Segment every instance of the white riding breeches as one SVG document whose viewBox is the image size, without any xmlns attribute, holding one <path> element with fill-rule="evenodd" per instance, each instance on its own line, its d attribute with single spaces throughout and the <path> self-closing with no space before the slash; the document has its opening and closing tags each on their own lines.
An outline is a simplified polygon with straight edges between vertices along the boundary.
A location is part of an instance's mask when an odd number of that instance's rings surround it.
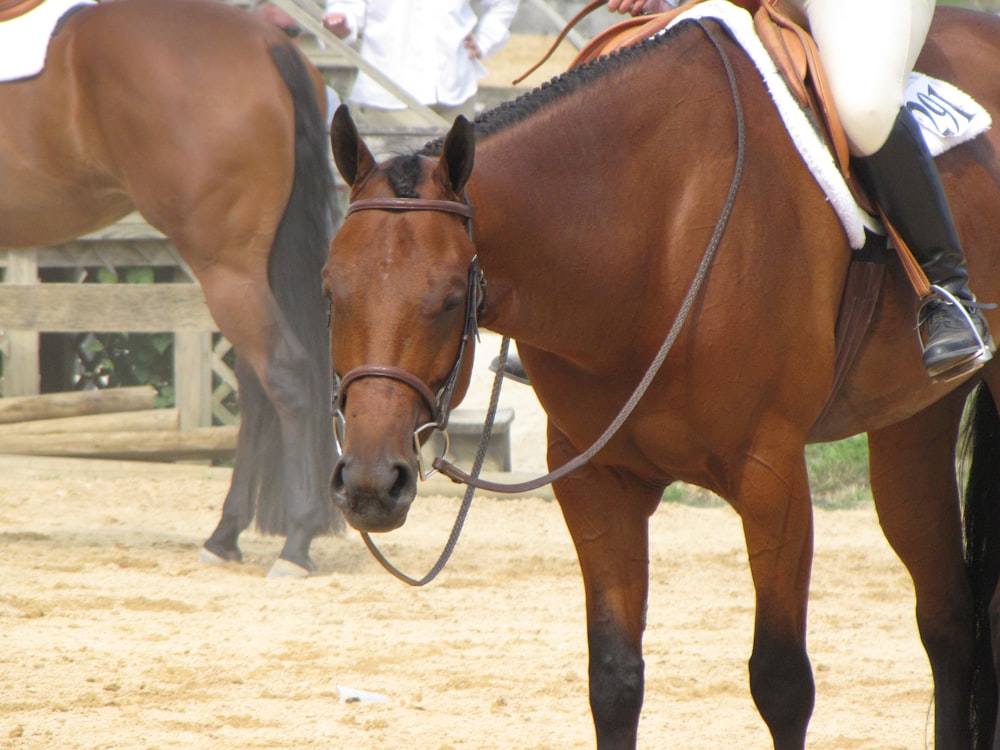
<svg viewBox="0 0 1000 750">
<path fill-rule="evenodd" d="M 907 76 L 911 72 L 926 38 L 934 12 L 934 0 L 782 0 L 792 16 L 810 30 L 815 40 L 835 104 L 853 153 L 857 156 L 868 156 L 878 151 L 885 142 L 903 104 L 903 94 Z"/>
</svg>

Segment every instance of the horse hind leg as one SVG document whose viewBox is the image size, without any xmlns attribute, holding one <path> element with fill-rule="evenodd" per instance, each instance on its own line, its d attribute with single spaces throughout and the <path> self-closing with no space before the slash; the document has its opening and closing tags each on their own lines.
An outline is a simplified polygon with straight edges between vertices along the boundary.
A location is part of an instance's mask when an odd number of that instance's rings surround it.
<svg viewBox="0 0 1000 750">
<path fill-rule="evenodd" d="M 887 540 L 909 572 L 915 587 L 917 627 L 932 669 L 935 707 L 935 746 L 939 748 L 970 748 L 970 691 L 973 652 L 972 601 L 963 552 L 961 516 L 955 467 L 955 448 L 965 393 L 956 392 L 903 422 L 869 433 L 870 474 L 872 491 L 879 520 Z"/>
<path fill-rule="evenodd" d="M 200 561 L 208 563 L 241 562 L 243 558 L 238 542 L 239 535 L 248 528 L 257 513 L 258 499 L 263 492 L 275 492 L 274 481 L 267 482 L 267 477 L 275 478 L 268 469 L 270 464 L 268 457 L 276 455 L 282 449 L 279 417 L 252 370 L 237 356 L 235 371 L 237 377 L 240 406 L 240 430 L 235 453 L 233 474 L 229 490 L 225 499 L 219 524 L 205 543 L 200 554 Z"/>
<path fill-rule="evenodd" d="M 327 489 L 334 453 L 328 388 L 322 374 L 329 360 L 312 356 L 291 329 L 265 281 L 254 280 L 215 271 L 201 280 L 217 323 L 238 352 L 241 406 L 246 409 L 241 427 L 232 485 L 224 507 L 222 520 L 205 547 L 212 552 L 236 550 L 235 539 L 256 512 L 257 526 L 263 533 L 287 536 L 272 575 L 307 575 L 316 569 L 308 551 L 313 537 L 336 529 L 337 520 Z M 322 330 L 322 319 L 315 324 Z"/>
<path fill-rule="evenodd" d="M 237 466 L 227 505 L 256 504 L 258 526 L 264 533 L 284 533 L 287 540 L 270 575 L 306 575 L 316 569 L 308 551 L 314 535 L 343 528 L 343 521 L 334 509 L 327 490 L 335 455 L 330 407 L 331 387 L 329 344 L 323 325 L 326 311 L 319 281 L 334 220 L 327 140 L 310 79 L 293 49 L 273 48 L 272 57 L 293 99 L 295 125 L 294 148 L 295 156 L 290 193 L 263 267 L 247 264 L 246 257 L 261 257 L 258 248 L 231 246 L 212 254 L 213 262 L 200 279 L 217 323 L 253 372 L 241 378 L 241 392 L 246 388 L 252 397 L 240 397 L 256 419 L 241 429 L 243 467 Z M 256 215 L 267 216 L 275 201 L 263 185 L 257 204 L 265 209 Z M 261 174 L 281 174 L 280 164 L 271 164 Z M 235 186 L 249 202 L 246 184 Z M 269 153 L 282 153 L 277 143 Z M 232 534 L 232 521 L 222 532 Z"/>
<path fill-rule="evenodd" d="M 329 385 L 315 370 L 327 367 L 329 356 L 318 361 L 304 349 L 286 355 L 275 354 L 267 368 L 267 390 L 280 419 L 280 458 L 273 475 L 266 478 L 258 503 L 258 526 L 264 532 L 286 534 L 286 541 L 269 576 L 301 576 L 315 571 L 316 567 L 309 554 L 310 543 L 315 536 L 342 528 L 342 517 L 335 511 L 328 489 L 334 461 L 334 447 Z"/>
</svg>

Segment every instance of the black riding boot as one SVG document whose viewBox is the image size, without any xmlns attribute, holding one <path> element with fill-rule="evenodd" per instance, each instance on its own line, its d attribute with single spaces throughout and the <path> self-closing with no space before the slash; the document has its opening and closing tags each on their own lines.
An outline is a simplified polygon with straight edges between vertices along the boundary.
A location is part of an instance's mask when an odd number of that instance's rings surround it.
<svg viewBox="0 0 1000 750">
<path fill-rule="evenodd" d="M 919 125 L 907 108 L 902 108 L 885 143 L 874 155 L 854 160 L 858 175 L 908 246 L 936 292 L 921 309 L 919 324 L 922 332 L 923 362 L 933 380 L 946 380 L 971 372 L 990 359 L 995 348 L 985 319 L 982 315 L 969 288 L 966 262 L 936 167 L 923 139 Z"/>
</svg>

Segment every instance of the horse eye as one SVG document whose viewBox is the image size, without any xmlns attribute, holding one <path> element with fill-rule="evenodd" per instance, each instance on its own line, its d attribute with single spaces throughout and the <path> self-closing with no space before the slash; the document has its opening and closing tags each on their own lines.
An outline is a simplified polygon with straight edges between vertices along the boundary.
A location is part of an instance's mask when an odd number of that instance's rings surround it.
<svg viewBox="0 0 1000 750">
<path fill-rule="evenodd" d="M 442 313 L 448 313 L 460 307 L 464 301 L 464 297 L 457 295 L 451 295 L 445 299 L 442 309 Z"/>
</svg>

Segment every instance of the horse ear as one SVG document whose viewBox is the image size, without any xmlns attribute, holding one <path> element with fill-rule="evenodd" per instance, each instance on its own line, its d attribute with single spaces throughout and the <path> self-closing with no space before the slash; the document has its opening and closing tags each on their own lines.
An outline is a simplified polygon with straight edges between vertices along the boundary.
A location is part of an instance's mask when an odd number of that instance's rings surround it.
<svg viewBox="0 0 1000 750">
<path fill-rule="evenodd" d="M 450 186 L 455 193 L 460 195 L 471 175 L 474 161 L 475 141 L 473 125 L 464 116 L 459 115 L 445 138 L 438 167 L 438 172 L 443 181 Z"/>
<path fill-rule="evenodd" d="M 367 175 L 376 165 L 376 160 L 361 137 L 346 105 L 341 103 L 334 115 L 330 132 L 331 146 L 335 162 L 339 171 L 347 183 L 352 186 L 361 178 Z"/>
</svg>

